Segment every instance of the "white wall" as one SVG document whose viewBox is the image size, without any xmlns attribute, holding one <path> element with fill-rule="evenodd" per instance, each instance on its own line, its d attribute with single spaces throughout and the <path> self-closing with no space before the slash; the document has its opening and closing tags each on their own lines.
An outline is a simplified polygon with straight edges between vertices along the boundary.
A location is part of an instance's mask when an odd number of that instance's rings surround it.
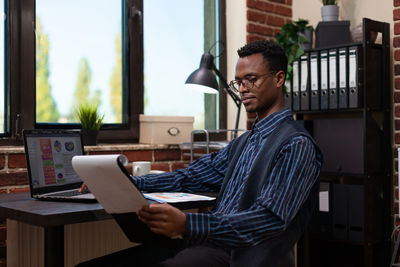
<svg viewBox="0 0 400 267">
<path fill-rule="evenodd" d="M 339 12 L 339 20 L 350 20 L 350 30 L 362 22 L 362 18 L 368 18 L 379 21 L 387 22 L 391 24 L 391 29 L 393 29 L 393 0 L 338 0 Z M 321 14 L 322 0 L 293 0 L 293 21 L 301 18 L 309 20 L 311 25 L 315 28 L 321 19 Z"/>
<path fill-rule="evenodd" d="M 234 79 L 236 63 L 238 59 L 236 50 L 246 44 L 246 1 L 242 0 L 226 0 L 226 20 L 227 42 L 226 46 L 227 58 L 227 78 L 226 76 L 228 82 Z M 232 101 L 228 95 L 227 116 L 227 129 L 234 129 L 236 120 L 237 108 L 233 101 Z M 242 104 L 240 118 L 239 129 L 246 129 L 246 121 L 247 119 L 245 110 Z"/>
</svg>

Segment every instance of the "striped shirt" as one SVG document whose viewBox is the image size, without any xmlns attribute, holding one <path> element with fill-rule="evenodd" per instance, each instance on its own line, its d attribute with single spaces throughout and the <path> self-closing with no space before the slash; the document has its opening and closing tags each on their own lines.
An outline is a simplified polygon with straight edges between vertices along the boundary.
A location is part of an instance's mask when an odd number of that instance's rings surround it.
<svg viewBox="0 0 400 267">
<path fill-rule="evenodd" d="M 263 144 L 284 119 L 291 115 L 288 108 L 274 113 L 255 123 L 250 136 L 235 166 L 234 170 L 225 190 L 214 210 L 208 213 L 188 213 L 186 217 L 186 227 L 185 238 L 192 244 L 202 243 L 206 241 L 217 245 L 233 247 L 248 245 L 254 245 L 285 230 L 307 198 L 312 187 L 317 180 L 321 165 L 321 156 L 317 154 L 314 146 L 311 140 L 304 136 L 298 136 L 294 137 L 282 147 L 275 161 L 271 172 L 257 199 L 249 209 L 238 211 L 239 203 L 249 172 L 256 157 Z M 141 190 L 152 191 L 170 191 L 203 192 L 218 191 L 225 176 L 228 164 L 228 153 L 231 143 L 221 151 L 208 154 L 193 162 L 185 169 L 163 174 L 140 176 L 134 176 L 133 180 Z"/>
</svg>

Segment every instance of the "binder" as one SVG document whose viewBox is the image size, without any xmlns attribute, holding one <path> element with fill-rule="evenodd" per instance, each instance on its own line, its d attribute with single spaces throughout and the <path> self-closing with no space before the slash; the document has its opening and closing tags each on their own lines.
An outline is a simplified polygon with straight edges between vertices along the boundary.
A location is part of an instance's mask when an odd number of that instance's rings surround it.
<svg viewBox="0 0 400 267">
<path fill-rule="evenodd" d="M 311 88 L 311 110 L 318 110 L 320 107 L 320 93 L 319 89 L 318 68 L 318 53 L 316 52 L 312 52 L 310 58 L 310 64 Z"/>
<path fill-rule="evenodd" d="M 337 55 L 336 50 L 330 50 L 329 53 L 329 62 L 328 66 L 329 72 L 329 90 L 328 88 L 329 96 L 329 109 L 336 109 L 338 108 L 337 87 Z"/>
<path fill-rule="evenodd" d="M 348 216 L 347 195 L 347 190 L 346 185 L 340 184 L 333 184 L 333 238 L 336 240 L 348 240 Z"/>
<path fill-rule="evenodd" d="M 300 98 L 301 100 L 300 105 L 300 109 L 303 110 L 310 110 L 310 100 L 309 85 L 308 80 L 309 82 L 308 75 L 308 55 L 307 53 L 300 57 L 300 86 L 301 84 L 300 91 Z"/>
<path fill-rule="evenodd" d="M 289 80 L 285 80 L 285 91 L 284 96 L 285 106 L 290 109 L 292 109 L 292 93 L 291 82 Z"/>
<path fill-rule="evenodd" d="M 349 48 L 349 108 L 358 108 L 362 107 L 362 96 L 361 79 L 358 79 L 362 76 L 359 72 L 362 66 L 361 65 L 361 60 L 362 58 L 359 51 L 360 51 L 358 46 L 354 46 Z"/>
<path fill-rule="evenodd" d="M 362 242 L 364 241 L 364 189 L 362 185 L 347 185 L 348 191 L 348 200 L 349 232 L 349 241 Z"/>
<path fill-rule="evenodd" d="M 348 108 L 348 88 L 347 69 L 347 65 L 348 67 L 347 60 L 347 50 L 346 48 L 343 48 L 339 49 L 339 108 L 343 109 Z"/>
<path fill-rule="evenodd" d="M 328 51 L 321 51 L 320 56 L 320 75 L 321 85 L 320 96 L 321 110 L 325 110 L 328 109 L 328 59 Z"/>
<path fill-rule="evenodd" d="M 292 87 L 292 107 L 293 111 L 298 111 L 300 108 L 300 100 L 299 93 L 300 95 L 299 86 L 299 62 L 297 61 L 296 60 L 293 64 L 293 68 Z"/>
</svg>

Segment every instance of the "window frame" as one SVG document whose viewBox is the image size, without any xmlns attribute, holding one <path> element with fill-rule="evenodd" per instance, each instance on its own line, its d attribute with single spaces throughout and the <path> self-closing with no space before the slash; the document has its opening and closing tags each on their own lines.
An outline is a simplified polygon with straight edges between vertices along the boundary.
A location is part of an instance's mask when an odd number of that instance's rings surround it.
<svg viewBox="0 0 400 267">
<path fill-rule="evenodd" d="M 20 145 L 22 141 L 22 129 L 59 128 L 79 128 L 79 124 L 60 124 L 36 123 L 36 69 L 35 57 L 36 53 L 36 47 L 34 25 L 36 13 L 35 8 L 35 0 L 22 0 L 18 1 L 6 0 L 8 7 L 7 21 L 9 28 L 5 31 L 7 35 L 6 54 L 5 92 L 9 102 L 7 109 L 9 113 L 8 123 L 5 128 L 9 131 L 0 138 L 0 145 Z M 143 29 L 141 18 L 137 16 L 132 17 L 132 8 L 135 7 L 144 14 L 143 9 L 143 0 L 120 0 L 124 2 L 125 21 L 126 25 L 123 43 L 126 47 L 124 51 L 123 61 L 128 61 L 125 68 L 124 83 L 123 98 L 127 98 L 126 105 L 122 108 L 127 110 L 126 123 L 118 124 L 104 124 L 99 133 L 98 139 L 100 143 L 114 143 L 139 142 L 139 114 L 143 114 L 144 108 Z M 225 43 L 226 37 L 225 14 L 225 0 L 217 0 L 219 5 L 218 24 L 219 40 Z M 219 101 L 219 128 L 226 129 L 226 94 L 221 87 Z M 219 57 L 219 71 L 226 76 L 226 52 Z M 227 139 L 224 135 L 216 134 L 217 139 Z M 131 79 L 128 77 L 136 77 Z"/>
</svg>

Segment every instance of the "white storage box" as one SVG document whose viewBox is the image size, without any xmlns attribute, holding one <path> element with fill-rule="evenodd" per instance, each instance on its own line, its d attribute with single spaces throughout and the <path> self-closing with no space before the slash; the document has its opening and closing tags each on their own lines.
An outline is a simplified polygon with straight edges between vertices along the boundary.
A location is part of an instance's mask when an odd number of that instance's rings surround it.
<svg viewBox="0 0 400 267">
<path fill-rule="evenodd" d="M 140 122 L 140 132 L 139 141 L 140 143 L 157 144 L 178 144 L 184 142 L 190 142 L 190 138 L 191 132 L 193 128 L 194 117 L 190 116 L 153 116 L 145 115 L 141 114 L 139 118 Z"/>
</svg>

